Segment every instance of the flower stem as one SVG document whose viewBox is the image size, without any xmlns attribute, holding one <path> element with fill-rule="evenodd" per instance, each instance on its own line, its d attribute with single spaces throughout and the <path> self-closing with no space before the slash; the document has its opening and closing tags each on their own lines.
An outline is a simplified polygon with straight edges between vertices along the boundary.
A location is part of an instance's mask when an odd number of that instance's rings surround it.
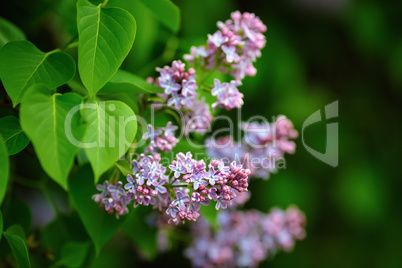
<svg viewBox="0 0 402 268">
<path fill-rule="evenodd" d="M 174 187 L 172 188 L 177 187 L 184 187 L 184 188 L 188 186 L 189 185 L 171 185 L 168 187 Z"/>
</svg>

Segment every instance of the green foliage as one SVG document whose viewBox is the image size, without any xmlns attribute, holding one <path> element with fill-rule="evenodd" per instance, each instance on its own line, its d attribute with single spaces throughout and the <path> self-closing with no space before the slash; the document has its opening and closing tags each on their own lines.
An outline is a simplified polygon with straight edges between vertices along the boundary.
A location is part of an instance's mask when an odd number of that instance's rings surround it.
<svg viewBox="0 0 402 268">
<path fill-rule="evenodd" d="M 24 40 L 26 39 L 25 35 L 20 29 L 10 22 L 5 19 L 0 17 L 0 49 L 7 43 L 11 41 Z"/>
<path fill-rule="evenodd" d="M 28 138 L 22 130 L 20 126 L 19 119 L 14 116 L 6 116 L 1 118 L 0 119 L 0 135 L 2 135 L 9 155 L 13 155 L 18 153 L 22 150 L 27 146 L 29 142 Z"/>
<path fill-rule="evenodd" d="M 207 206 L 201 206 L 200 212 L 203 217 L 205 218 L 208 223 L 215 227 L 218 227 L 217 222 L 218 211 L 215 207 L 216 203 L 215 201 L 211 201 L 211 204 Z"/>
<path fill-rule="evenodd" d="M 72 268 L 77 268 L 82 267 L 83 264 L 87 256 L 90 244 L 87 242 L 83 243 L 79 242 L 68 242 L 62 247 L 61 252 L 61 257 L 59 261 L 54 265 L 58 267 L 61 266 Z"/>
<path fill-rule="evenodd" d="M 163 89 L 155 86 L 145 81 L 144 79 L 129 72 L 121 70 L 119 70 L 110 80 L 99 92 L 101 94 L 119 94 L 123 93 L 132 94 L 144 93 L 146 94 L 159 93 L 163 93 Z"/>
<path fill-rule="evenodd" d="M 1 135 L 0 136 L 0 205 L 1 205 L 7 190 L 8 181 L 9 177 L 9 160 L 6 146 Z"/>
<path fill-rule="evenodd" d="M 43 84 L 52 89 L 62 85 L 74 77 L 75 71 L 75 65 L 73 59 L 65 53 L 55 50 L 45 53 L 36 48 L 31 42 L 25 41 L 14 41 L 8 43 L 1 48 L 0 53 L 0 77 L 5 88 L 12 101 L 14 106 L 20 103 L 26 90 L 32 85 Z"/>
<path fill-rule="evenodd" d="M 7 240 L 10 246 L 15 257 L 19 267 L 22 268 L 29 268 L 31 267 L 27 248 L 25 240 L 25 237 L 24 232 L 21 226 L 17 225 L 12 225 L 14 226 L 10 226 L 4 233 L 4 236 Z"/>
<path fill-rule="evenodd" d="M 151 259 L 155 258 L 157 253 L 157 240 L 156 229 L 149 226 L 146 220 L 149 214 L 150 210 L 148 207 L 140 206 L 131 211 L 127 219 L 123 225 L 122 228 L 125 233 L 146 256 Z"/>
<path fill-rule="evenodd" d="M 81 168 L 73 175 L 70 186 L 71 195 L 74 202 L 78 213 L 83 223 L 86 230 L 94 244 L 97 255 L 98 255 L 102 247 L 116 232 L 123 222 L 123 219 L 117 220 L 114 215 L 111 215 L 100 209 L 99 205 L 92 200 L 91 196 L 97 192 L 93 184 L 94 177 L 93 173 L 88 165 Z"/>
<path fill-rule="evenodd" d="M 81 245 L 89 241 L 89 237 L 86 232 L 82 223 L 78 215 L 74 213 L 75 214 L 69 215 L 59 215 L 51 222 L 46 226 L 42 233 L 44 246 L 46 250 L 53 252 L 57 261 L 62 255 L 63 248 L 68 244 L 73 243 L 78 243 Z"/>
<path fill-rule="evenodd" d="M 141 2 L 151 10 L 151 11 L 156 17 L 158 19 L 168 28 L 172 31 L 176 33 L 179 29 L 180 25 L 180 9 L 173 3 L 169 0 L 141 0 Z"/>
<path fill-rule="evenodd" d="M 11 202 L 5 202 L 2 208 L 3 212 L 3 216 L 4 226 L 6 227 L 14 225 L 20 225 L 23 229 L 26 234 L 27 234 L 31 227 L 32 219 L 31 211 L 26 202 L 16 199 L 11 199 Z"/>
<path fill-rule="evenodd" d="M 136 22 L 129 12 L 119 8 L 104 8 L 102 3 L 97 6 L 92 4 L 87 0 L 79 0 L 77 3 L 77 22 L 79 34 L 78 66 L 81 79 L 88 91 L 90 96 L 94 96 L 116 72 L 129 52 L 133 44 L 136 30 Z"/>
<path fill-rule="evenodd" d="M 82 110 L 83 116 L 88 125 L 87 133 L 84 139 L 85 145 L 85 151 L 94 171 L 95 177 L 95 183 L 98 181 L 100 176 L 107 170 L 127 151 L 134 139 L 137 129 L 137 124 L 134 112 L 125 104 L 119 101 L 110 101 L 100 102 L 86 102 L 86 109 Z"/>
<path fill-rule="evenodd" d="M 128 174 L 132 174 L 133 171 L 130 163 L 124 160 L 120 160 L 116 162 L 115 165 L 120 171 L 123 175 L 123 176 L 127 176 Z"/>
<path fill-rule="evenodd" d="M 139 111 L 137 98 L 139 93 L 146 94 L 158 93 L 162 93 L 163 90 L 151 84 L 146 82 L 143 78 L 122 70 L 118 70 L 116 74 L 106 84 L 98 93 L 97 96 L 105 100 L 117 100 L 121 101 L 125 103 L 136 113 Z"/>
<path fill-rule="evenodd" d="M 3 218 L 1 210 L 0 211 L 0 242 L 2 237 L 3 231 Z"/>
<path fill-rule="evenodd" d="M 49 89 L 44 86 L 34 86 L 24 95 L 24 100 L 21 106 L 21 124 L 23 129 L 31 139 L 42 167 L 52 179 L 53 179 L 65 189 L 67 189 L 67 178 L 73 164 L 74 158 L 78 150 L 77 144 L 82 138 L 85 132 L 85 128 L 79 123 L 79 113 L 72 114 L 71 112 L 74 107 L 78 107 L 82 103 L 82 98 L 78 95 L 73 93 L 59 94 L 55 94 L 51 95 Z M 69 124 L 67 118 L 71 119 L 71 124 Z M 75 144 L 71 142 L 75 140 Z"/>
</svg>

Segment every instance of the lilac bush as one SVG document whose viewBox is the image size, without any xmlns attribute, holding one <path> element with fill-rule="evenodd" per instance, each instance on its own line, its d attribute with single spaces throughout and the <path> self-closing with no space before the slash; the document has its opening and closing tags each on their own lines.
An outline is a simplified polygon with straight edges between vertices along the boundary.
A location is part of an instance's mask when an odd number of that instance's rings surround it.
<svg viewBox="0 0 402 268">
<path fill-rule="evenodd" d="M 220 212 L 218 216 L 218 223 L 220 227 L 217 231 L 205 220 L 197 221 L 192 227 L 192 233 L 194 236 L 194 240 L 190 247 L 186 249 L 185 256 L 190 259 L 194 267 L 257 267 L 259 263 L 268 257 L 274 255 L 280 250 L 289 251 L 293 248 L 296 241 L 304 238 L 306 234 L 304 230 L 305 222 L 305 215 L 297 208 L 292 206 L 284 210 L 278 208 L 274 208 L 267 214 L 252 210 L 244 212 L 242 211 L 229 210 Z"/>
<path fill-rule="evenodd" d="M 116 217 L 128 213 L 127 205 L 132 201 L 134 207 L 141 205 L 147 206 L 152 205 L 170 216 L 169 222 L 177 223 L 186 219 L 195 221 L 200 215 L 198 212 L 202 205 L 209 205 L 211 200 L 216 202 L 215 209 L 226 209 L 231 203 L 238 193 L 247 191 L 248 181 L 249 169 L 244 169 L 233 161 L 229 166 L 225 166 L 222 161 L 214 160 L 207 166 L 203 160 L 198 161 L 192 158 L 191 152 L 187 152 L 185 156 L 183 153 L 176 154 L 176 159 L 171 162 L 168 169 L 160 164 L 160 154 L 148 155 L 141 154 L 138 161 L 133 160 L 133 174 L 127 175 L 127 182 L 122 189 L 122 182 L 109 185 L 107 181 L 102 185 L 97 185 L 97 189 L 102 192 L 94 195 L 92 199 L 101 204 L 104 209 L 110 213 L 116 212 Z"/>
<path fill-rule="evenodd" d="M 207 151 L 210 157 L 229 159 L 230 161 L 235 160 L 251 170 L 250 176 L 267 179 L 270 173 L 277 171 L 279 165 L 284 164 L 283 159 L 285 153 L 294 154 L 296 145 L 292 140 L 298 137 L 298 132 L 294 129 L 291 121 L 284 116 L 279 116 L 273 124 L 255 122 L 242 124 L 242 128 L 245 133 L 244 138 L 239 142 L 235 142 L 232 136 L 226 136 L 215 139 L 210 138 L 206 140 L 207 147 Z M 252 164 L 250 159 L 254 159 Z"/>
<path fill-rule="evenodd" d="M 206 45 L 191 48 L 191 53 L 183 56 L 187 63 L 177 60 L 162 68 L 155 68 L 158 74 L 157 78 L 148 77 L 147 82 L 162 89 L 151 102 L 161 111 L 166 108 L 171 109 L 182 115 L 182 122 L 177 122 L 178 126 L 169 121 L 165 127 L 159 127 L 149 124 L 141 138 L 147 142 L 143 152 L 131 162 L 131 171 L 126 177 L 126 182 L 103 183 L 96 186 L 100 193 L 93 195 L 93 200 L 98 203 L 102 209 L 119 217 L 128 213 L 130 203 L 135 208 L 139 206 L 150 206 L 160 213 L 156 217 L 159 230 L 160 248 L 165 249 L 169 238 L 161 231 L 168 230 L 179 223 L 194 222 L 191 228 L 194 240 L 184 253 L 195 267 L 255 267 L 262 261 L 280 250 L 287 251 L 292 249 L 296 241 L 304 238 L 305 215 L 293 205 L 284 211 L 274 207 L 267 215 L 254 210 L 242 211 L 235 210 L 250 199 L 251 195 L 248 191 L 249 177 L 269 178 L 270 173 L 276 172 L 285 154 L 292 154 L 296 151 L 294 140 L 298 135 L 291 121 L 284 116 L 279 116 L 273 123 L 261 122 L 243 123 L 241 127 L 244 133 L 243 138 L 237 142 L 230 136 L 215 138 L 206 138 L 205 143 L 210 160 L 195 160 L 190 151 L 176 153 L 175 157 L 167 164 L 162 162 L 162 155 L 172 151 L 179 141 L 176 135 L 179 131 L 187 135 L 193 132 L 206 134 L 214 120 L 211 110 L 215 113 L 219 107 L 228 110 L 243 107 L 243 95 L 238 89 L 242 84 L 241 80 L 247 76 L 255 76 L 257 71 L 253 64 L 260 55 L 266 43 L 265 36 L 266 26 L 253 14 L 236 11 L 227 22 L 218 22 L 218 31 L 208 37 Z M 211 220 L 203 217 L 203 206 L 212 206 L 218 211 L 215 228 Z M 216 72 L 228 74 L 234 79 L 225 82 L 214 77 L 212 85 L 207 82 Z M 201 90 L 216 98 L 214 103 L 207 103 L 201 96 Z"/>
<path fill-rule="evenodd" d="M 106 250 L 103 246 L 114 237 L 119 247 L 127 237 L 150 259 L 156 256 L 156 233 L 167 233 L 161 247 L 179 239 L 174 234 L 182 232 L 185 238 L 186 255 L 194 266 L 254 266 L 279 250 L 289 251 L 296 240 L 305 238 L 304 215 L 293 206 L 285 211 L 274 209 L 267 215 L 253 210 L 241 211 L 239 206 L 254 198 L 250 177 L 266 177 L 282 167 L 284 155 L 296 152 L 294 140 L 298 135 L 290 120 L 281 115 L 272 123 L 256 122 L 243 124 L 244 137 L 237 141 L 231 136 L 217 137 L 211 132 L 220 117 L 219 113 L 242 108 L 245 103 L 244 78 L 257 75 L 254 65 L 266 44 L 265 32 L 267 28 L 255 14 L 233 12 L 229 20 L 217 23 L 217 31 L 206 36 L 202 45 L 185 48 L 182 58 L 173 58 L 178 47 L 167 41 L 164 53 L 151 62 L 148 54 L 159 47 L 141 41 L 133 48 L 138 26 L 139 37 L 148 35 L 146 28 L 151 12 L 164 25 L 159 32 L 172 31 L 177 33 L 180 23 L 180 9 L 169 0 L 113 1 L 76 0 L 42 9 L 47 4 L 41 3 L 40 13 L 54 26 L 43 28 L 46 23 L 36 23 L 27 36 L 13 23 L 0 17 L 0 85 L 1 89 L 0 144 L 0 238 L 0 267 L 32 267 L 51 267 L 98 267 Z M 45 49 L 54 46 L 52 51 L 43 51 L 25 37 L 42 39 L 41 30 L 46 30 L 45 41 L 39 42 Z M 130 71 L 135 66 L 130 62 L 134 57 L 139 71 L 136 75 Z M 19 22 L 26 27 L 30 20 L 41 21 L 30 17 Z M 144 62 L 134 53 L 144 49 Z M 34 213 L 18 201 L 21 196 Z M 31 199 L 38 194 L 37 204 L 31 204 Z M 36 225 L 30 229 L 31 215 Z M 154 75 L 145 79 L 140 75 Z M 156 69 L 154 62 L 161 63 Z M 133 18 L 144 11 L 144 15 Z"/>
</svg>

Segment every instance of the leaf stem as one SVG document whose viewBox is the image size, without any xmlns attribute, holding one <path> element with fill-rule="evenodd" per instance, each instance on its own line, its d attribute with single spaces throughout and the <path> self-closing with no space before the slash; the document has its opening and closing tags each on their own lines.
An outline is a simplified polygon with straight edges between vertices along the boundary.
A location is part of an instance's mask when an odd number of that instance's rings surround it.
<svg viewBox="0 0 402 268">
<path fill-rule="evenodd" d="M 78 43 L 74 43 L 77 38 L 78 38 L 78 34 L 75 35 L 64 45 L 62 49 L 63 51 L 70 47 L 71 45 L 71 47 L 78 46 Z"/>
<path fill-rule="evenodd" d="M 109 0 L 104 0 L 102 4 L 100 5 L 103 7 L 105 7 Z"/>
</svg>

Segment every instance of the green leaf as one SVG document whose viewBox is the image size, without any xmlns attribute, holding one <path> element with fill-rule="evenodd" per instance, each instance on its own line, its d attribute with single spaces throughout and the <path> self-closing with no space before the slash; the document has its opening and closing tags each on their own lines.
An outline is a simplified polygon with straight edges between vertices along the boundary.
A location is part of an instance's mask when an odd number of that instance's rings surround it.
<svg viewBox="0 0 402 268">
<path fill-rule="evenodd" d="M 73 60 L 68 54 L 54 50 L 47 53 L 41 51 L 28 41 L 14 41 L 6 44 L 0 51 L 0 77 L 7 92 L 13 103 L 14 107 L 21 101 L 25 92 L 30 86 L 38 84 L 43 84 L 51 89 L 62 85 L 74 77 L 75 71 L 75 64 Z"/>
<path fill-rule="evenodd" d="M 118 221 L 115 216 L 109 214 L 101 209 L 99 205 L 92 200 L 92 195 L 98 192 L 97 191 L 93 184 L 94 176 L 89 164 L 81 168 L 73 175 L 70 186 L 72 199 L 76 205 L 77 211 L 83 223 L 85 228 L 94 244 L 98 255 L 102 247 L 115 233 L 123 221 L 121 217 Z"/>
<path fill-rule="evenodd" d="M 205 150 L 205 146 L 196 141 L 184 139 L 181 139 L 172 150 L 174 156 L 175 155 L 180 152 L 184 153 L 188 152 L 188 151 L 192 153 L 194 159 L 200 160 L 203 159 L 208 160 L 208 155 L 207 155 Z"/>
<path fill-rule="evenodd" d="M 9 160 L 6 146 L 1 135 L 0 136 L 0 206 L 2 202 L 6 193 L 8 183 L 9 175 Z"/>
<path fill-rule="evenodd" d="M 163 93 L 162 89 L 148 83 L 142 78 L 125 71 L 119 70 L 103 88 L 98 92 L 97 96 L 104 100 L 117 100 L 121 101 L 125 103 L 136 113 L 138 113 L 137 93 Z"/>
<path fill-rule="evenodd" d="M 132 166 L 127 161 L 123 160 L 120 160 L 116 162 L 115 165 L 121 172 L 125 177 L 129 174 L 132 174 L 133 170 Z"/>
<path fill-rule="evenodd" d="M 6 116 L 1 118 L 0 119 L 0 133 L 3 137 L 9 155 L 13 155 L 18 153 L 22 150 L 27 146 L 29 142 L 28 138 L 22 130 L 20 126 L 19 119 L 14 116 Z"/>
<path fill-rule="evenodd" d="M 4 218 L 3 217 L 4 225 L 5 226 L 20 225 L 23 229 L 26 234 L 29 230 L 30 230 L 32 221 L 32 217 L 30 209 L 27 203 L 23 201 L 16 199 L 11 199 L 10 202 L 7 202 L 7 207 L 6 204 L 3 208 L 3 212 Z"/>
<path fill-rule="evenodd" d="M 136 22 L 130 13 L 125 10 L 118 8 L 104 8 L 102 4 L 96 6 L 92 4 L 87 0 L 79 0 L 77 3 L 77 20 L 79 35 L 78 66 L 81 79 L 88 91 L 90 96 L 94 96 L 116 72 L 129 52 L 133 44 L 136 32 Z"/>
<path fill-rule="evenodd" d="M 163 89 L 155 86 L 145 81 L 144 79 L 129 72 L 121 70 L 119 70 L 110 80 L 99 92 L 99 94 L 111 94 L 124 93 L 133 94 L 144 93 L 148 94 L 155 93 L 164 93 Z"/>
<path fill-rule="evenodd" d="M 60 248 L 67 242 L 65 241 L 72 240 L 78 242 L 84 242 L 90 239 L 78 215 L 79 214 L 72 214 L 70 215 L 60 215 L 56 217 L 53 221 L 48 224 L 42 232 L 43 243 L 46 249 L 58 252 L 60 252 Z"/>
<path fill-rule="evenodd" d="M 0 17 L 0 48 L 4 46 L 7 43 L 11 41 L 24 40 L 26 39 L 25 35 L 20 29 L 10 22 L 5 19 Z"/>
<path fill-rule="evenodd" d="M 6 232 L 11 235 L 15 235 L 19 237 L 25 241 L 25 232 L 22 226 L 18 224 L 14 224 L 8 228 Z"/>
<path fill-rule="evenodd" d="M 70 241 L 72 242 L 68 242 L 62 247 L 61 252 L 61 259 L 54 265 L 57 266 L 63 266 L 72 268 L 76 268 L 81 267 L 85 260 L 88 253 L 89 247 L 90 244 L 87 242 L 83 243 L 77 242 Z"/>
<path fill-rule="evenodd" d="M 176 33 L 179 30 L 180 26 L 181 15 L 180 14 L 180 9 L 173 3 L 169 0 L 141 0 L 142 3 L 149 8 L 152 12 L 160 21 L 163 24 L 172 31 Z"/>
<path fill-rule="evenodd" d="M 84 139 L 85 143 L 85 151 L 94 171 L 95 177 L 95 183 L 97 183 L 100 176 L 114 164 L 119 158 L 125 154 L 133 141 L 137 130 L 137 122 L 134 112 L 125 104 L 119 101 L 109 101 L 99 102 L 97 101 L 93 103 L 86 103 L 83 111 L 83 115 L 88 125 L 87 133 Z"/>
<path fill-rule="evenodd" d="M 8 242 L 13 252 L 19 267 L 20 268 L 29 268 L 30 266 L 30 262 L 27 248 L 24 237 L 21 237 L 21 233 L 22 227 L 18 228 L 18 226 L 14 225 L 10 227 L 9 227 L 5 233 L 4 231 L 4 235 Z"/>
<path fill-rule="evenodd" d="M 1 239 L 3 231 L 3 220 L 2 213 L 0 210 L 0 242 L 1 240 Z"/>
<path fill-rule="evenodd" d="M 76 72 L 73 78 L 67 82 L 67 84 L 73 91 L 78 93 L 83 96 L 89 95 L 88 94 L 88 92 L 82 82 L 80 77 L 79 72 Z M 64 49 L 64 52 L 71 56 L 75 62 L 77 65 L 78 60 L 78 41 L 70 44 Z M 78 67 L 76 64 L 76 68 L 78 68 Z"/>
<path fill-rule="evenodd" d="M 149 207 L 140 206 L 135 208 L 130 212 L 128 217 L 122 227 L 123 230 L 126 234 L 136 245 L 142 252 L 146 254 L 148 258 L 152 259 L 156 257 L 157 251 L 157 232 L 156 228 L 153 228 L 147 223 L 146 218 L 151 212 Z"/>
<path fill-rule="evenodd" d="M 217 220 L 218 214 L 219 212 L 215 207 L 216 202 L 212 201 L 211 200 L 211 204 L 207 206 L 201 206 L 200 210 L 200 214 L 205 218 L 208 223 L 215 227 L 218 227 Z"/>
<path fill-rule="evenodd" d="M 67 189 L 67 178 L 73 164 L 75 156 L 78 150 L 79 142 L 84 135 L 85 131 L 85 126 L 80 124 L 79 111 L 79 106 L 83 99 L 78 95 L 74 93 L 58 94 L 51 95 L 49 90 L 44 86 L 34 86 L 28 90 L 24 97 L 20 112 L 22 128 L 31 140 L 33 144 L 41 165 L 48 175 L 65 189 Z"/>
<path fill-rule="evenodd" d="M 126 104 L 133 110 L 135 114 L 139 113 L 139 109 L 137 99 L 137 95 L 133 94 L 125 93 L 119 93 L 103 94 L 99 94 L 98 92 L 98 95 L 99 99 L 103 101 L 110 100 L 115 100 L 120 101 Z"/>
</svg>

